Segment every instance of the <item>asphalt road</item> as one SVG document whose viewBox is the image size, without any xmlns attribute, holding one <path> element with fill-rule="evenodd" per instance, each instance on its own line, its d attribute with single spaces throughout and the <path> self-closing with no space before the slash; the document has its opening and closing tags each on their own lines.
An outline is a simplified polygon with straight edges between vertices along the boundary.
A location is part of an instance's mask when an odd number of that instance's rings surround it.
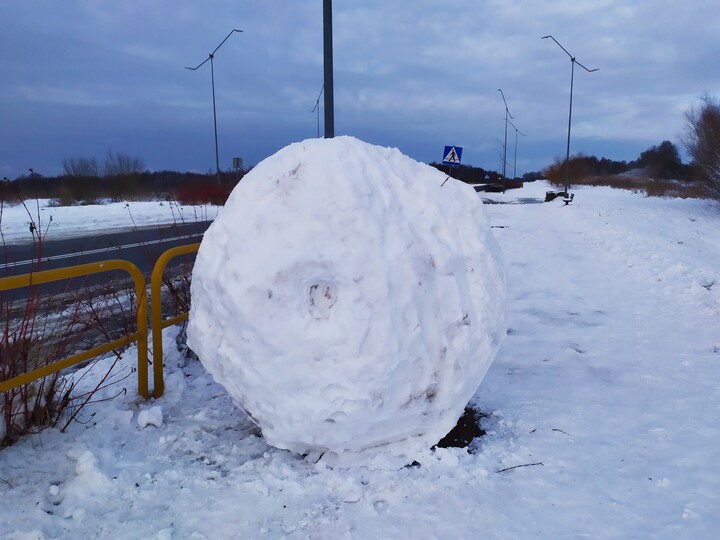
<svg viewBox="0 0 720 540">
<path fill-rule="evenodd" d="M 29 244 L 8 245 L 0 249 L 0 277 L 10 276 L 92 262 L 114 259 L 122 259 L 127 260 L 138 266 L 143 273 L 150 272 L 158 258 L 164 251 L 176 246 L 199 242 L 211 221 L 196 222 L 153 227 L 94 236 L 87 236 L 58 240 L 44 241 L 40 253 L 37 245 Z M 124 272 L 105 272 L 100 274 L 67 280 L 43 286 L 41 294 L 56 294 L 73 290 L 83 286 L 99 285 L 112 279 L 123 279 L 127 277 Z M 13 301 L 26 297 L 28 291 L 23 288 L 2 293 L 5 299 Z M 176 257 L 169 266 L 177 265 L 184 261 L 192 260 L 192 256 Z"/>
</svg>

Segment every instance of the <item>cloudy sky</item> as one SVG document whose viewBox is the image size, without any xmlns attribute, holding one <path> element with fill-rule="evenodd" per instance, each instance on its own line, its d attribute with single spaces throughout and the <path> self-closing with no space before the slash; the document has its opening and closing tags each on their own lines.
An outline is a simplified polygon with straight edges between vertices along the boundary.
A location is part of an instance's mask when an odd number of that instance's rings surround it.
<svg viewBox="0 0 720 540">
<path fill-rule="evenodd" d="M 684 113 L 704 93 L 720 93 L 720 4 L 715 0 L 476 0 L 334 0 L 335 131 L 386 146 L 392 146 L 421 161 L 440 161 L 445 144 L 463 146 L 463 162 L 494 170 L 501 167 L 506 113 L 498 88 L 502 88 L 518 130 L 517 174 L 540 169 L 565 155 L 571 64 L 569 57 L 545 35 L 551 34 L 594 73 L 575 69 L 571 150 L 619 160 L 634 160 L 642 150 L 668 139 L 676 143 L 684 128 Z M 221 169 L 231 169 L 233 156 L 251 166 L 291 142 L 317 136 L 317 116 L 312 111 L 323 83 L 322 0 L 215 0 L 206 3 L 187 0 L 0 0 L 0 175 L 14 178 L 33 170 L 46 175 L 60 174 L 65 157 L 94 157 L 101 161 L 109 150 L 141 157 L 149 170 L 215 170 L 210 64 L 192 72 L 183 68 L 201 63 L 233 28 L 241 28 L 220 49 L 214 59 Z M 515 129 L 508 128 L 508 175 L 515 167 Z"/>
</svg>

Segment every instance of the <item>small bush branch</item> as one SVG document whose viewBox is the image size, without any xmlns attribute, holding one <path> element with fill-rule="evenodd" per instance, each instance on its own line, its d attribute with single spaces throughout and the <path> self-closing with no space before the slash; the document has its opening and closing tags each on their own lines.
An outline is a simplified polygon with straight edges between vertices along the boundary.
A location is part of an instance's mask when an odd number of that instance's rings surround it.
<svg viewBox="0 0 720 540">
<path fill-rule="evenodd" d="M 134 333 L 137 303 L 133 293 L 125 293 L 114 283 L 104 289 L 91 291 L 84 289 L 70 296 L 66 287 L 64 291 L 52 294 L 42 293 L 38 286 L 28 287 L 26 298 L 18 302 L 7 292 L 0 293 L 0 312 L 3 317 L 0 326 L 0 380 L 7 380 L 52 364 L 69 356 L 79 349 L 88 349 L 88 344 L 100 340 L 111 341 L 118 335 L 128 335 Z M 73 378 L 73 374 L 56 373 L 2 393 L 0 397 L 0 448 L 11 445 L 26 435 L 37 433 L 48 427 L 62 426 L 63 431 L 73 422 L 87 405 L 96 401 L 100 391 L 129 377 L 132 370 L 116 371 L 122 350 L 116 350 L 115 361 L 109 365 L 97 363 L 104 370 L 96 383 L 87 391 L 76 395 L 77 384 L 83 377 Z M 27 205 L 23 201 L 23 205 L 33 225 L 33 271 L 42 271 L 42 247 L 49 228 L 41 229 L 39 205 L 37 219 L 33 218 Z M 0 242 L 0 250 L 8 260 L 7 246 Z M 0 219 L 2 216 L 2 199 L 0 199 Z"/>
<path fill-rule="evenodd" d="M 537 462 L 533 463 L 517 465 L 505 468 L 498 470 L 494 471 L 497 473 L 505 472 L 511 470 L 524 467 L 539 466 L 543 466 L 545 465 L 541 462 Z"/>
</svg>

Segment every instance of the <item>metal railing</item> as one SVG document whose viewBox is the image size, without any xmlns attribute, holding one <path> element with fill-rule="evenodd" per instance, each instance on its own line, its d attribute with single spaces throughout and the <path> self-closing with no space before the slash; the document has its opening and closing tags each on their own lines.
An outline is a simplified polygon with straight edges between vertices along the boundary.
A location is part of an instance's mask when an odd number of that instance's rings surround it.
<svg viewBox="0 0 720 540">
<path fill-rule="evenodd" d="M 0 393 L 5 392 L 68 368 L 100 355 L 136 342 L 138 347 L 137 371 L 138 375 L 138 393 L 147 399 L 151 396 L 148 385 L 148 337 L 149 333 L 146 282 L 140 269 L 128 261 L 116 259 L 107 261 L 88 263 L 74 266 L 0 278 L 0 292 L 67 279 L 121 269 L 130 275 L 134 283 L 137 300 L 137 330 L 133 333 L 14 377 L 0 382 Z M 162 330 L 168 327 L 189 319 L 187 312 L 163 320 L 161 297 L 162 279 L 166 266 L 174 257 L 190 254 L 198 251 L 200 244 L 196 243 L 168 249 L 158 258 L 151 275 L 150 302 L 151 309 L 153 358 L 153 388 L 152 397 L 159 398 L 164 392 Z"/>
<path fill-rule="evenodd" d="M 4 381 L 0 381 L 0 392 L 5 392 L 113 350 L 124 347 L 133 342 L 137 342 L 138 348 L 138 391 L 145 398 L 149 398 L 148 383 L 148 349 L 147 345 L 148 327 L 146 290 L 144 276 L 137 266 L 128 261 L 115 259 L 106 261 L 89 263 L 74 266 L 0 278 L 0 292 L 8 290 L 110 271 L 122 270 L 128 273 L 133 280 L 137 299 L 137 328 L 136 332 L 25 373 Z"/>
</svg>

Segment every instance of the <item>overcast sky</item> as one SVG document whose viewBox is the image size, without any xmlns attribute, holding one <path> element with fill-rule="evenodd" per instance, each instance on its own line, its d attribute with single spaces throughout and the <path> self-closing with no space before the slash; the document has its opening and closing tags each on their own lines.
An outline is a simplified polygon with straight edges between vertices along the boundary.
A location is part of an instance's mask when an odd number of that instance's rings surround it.
<svg viewBox="0 0 720 540">
<path fill-rule="evenodd" d="M 598 71 L 575 70 L 571 151 L 620 160 L 634 160 L 640 152 L 667 139 L 676 143 L 684 128 L 684 113 L 705 92 L 716 95 L 720 90 L 720 7 L 718 0 L 477 0 L 334 0 L 335 132 L 394 147 L 423 162 L 440 161 L 444 145 L 463 146 L 463 162 L 496 170 L 501 167 L 506 113 L 498 88 L 502 88 L 518 130 L 517 175 L 539 169 L 564 156 L 567 133 L 571 60 L 554 42 L 540 37 L 550 33 L 583 64 Z M 13 178 L 27 173 L 29 167 L 44 175 L 60 174 L 65 157 L 94 157 L 101 161 L 109 150 L 141 157 L 149 170 L 211 171 L 215 167 L 210 63 L 193 72 L 183 68 L 201 63 L 234 27 L 245 31 L 231 36 L 214 58 L 221 169 L 231 169 L 234 156 L 251 166 L 291 142 L 317 136 L 317 117 L 312 111 L 323 83 L 322 0 L 215 0 L 206 3 L 187 0 L 0 0 L 0 175 Z M 508 127 L 508 176 L 515 166 L 515 129 Z"/>
</svg>

